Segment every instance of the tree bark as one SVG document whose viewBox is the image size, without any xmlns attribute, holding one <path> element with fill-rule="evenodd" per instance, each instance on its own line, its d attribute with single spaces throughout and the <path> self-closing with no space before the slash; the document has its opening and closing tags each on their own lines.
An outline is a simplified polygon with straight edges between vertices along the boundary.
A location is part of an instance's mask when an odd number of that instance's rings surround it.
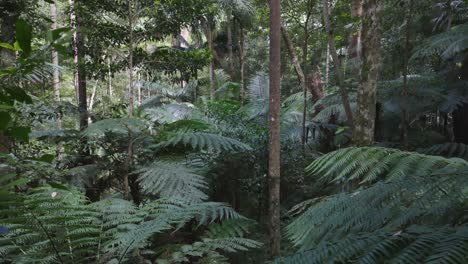
<svg viewBox="0 0 468 264">
<path fill-rule="evenodd" d="M 128 45 L 129 52 L 128 55 L 128 76 L 129 80 L 128 89 L 128 116 L 131 117 L 133 116 L 134 108 L 134 95 L 133 66 L 133 57 L 134 39 L 133 34 L 134 36 L 133 27 L 133 0 L 127 0 L 128 8 L 128 17 L 129 15 L 128 22 L 129 22 L 128 27 L 129 40 Z"/>
<path fill-rule="evenodd" d="M 128 8 L 128 30 L 129 38 L 128 47 L 129 51 L 128 56 L 128 76 L 129 80 L 128 89 L 129 102 L 128 109 L 128 117 L 133 117 L 134 107 L 134 93 L 133 70 L 133 53 L 134 43 L 133 20 L 133 0 L 127 0 Z M 128 142 L 127 157 L 125 161 L 124 167 L 125 171 L 124 180 L 124 194 L 127 199 L 129 198 L 129 193 L 130 189 L 129 182 L 130 167 L 132 163 L 133 153 L 133 136 L 131 131 L 129 128 L 128 133 Z"/>
<path fill-rule="evenodd" d="M 304 149 L 306 138 L 306 125 L 305 127 L 306 119 L 306 113 L 307 93 L 306 78 L 293 45 L 292 41 L 288 33 L 283 25 L 281 25 L 281 29 L 282 35 L 288 51 L 289 55 L 291 59 L 291 62 L 294 66 L 301 87 L 303 92 L 304 100 L 303 114 L 302 127 L 302 132 L 301 141 L 303 149 Z M 307 56 L 304 53 L 303 56 Z"/>
<path fill-rule="evenodd" d="M 339 88 L 343 104 L 350 128 L 354 131 L 354 119 L 352 110 L 349 101 L 348 93 L 344 85 L 344 76 L 338 56 L 334 39 L 334 35 L 329 17 L 329 5 L 328 0 L 322 0 L 323 8 L 323 16 L 326 29 L 328 36 L 328 43 L 330 48 L 330 52 L 334 63 Z"/>
<path fill-rule="evenodd" d="M 280 122 L 281 78 L 281 7 L 280 0 L 270 0 L 270 61 L 269 65 L 270 75 L 269 122 L 269 189 L 270 237 L 270 247 L 272 259 L 280 255 L 280 242 L 281 238 L 280 223 L 280 154 L 281 150 L 280 135 Z"/>
<path fill-rule="evenodd" d="M 54 100 L 58 102 L 59 100 L 60 102 L 60 79 L 58 67 L 59 65 L 59 60 L 58 53 L 53 47 L 51 52 L 52 58 L 52 64 L 55 66 L 53 72 L 53 88 Z M 52 31 L 57 29 L 57 9 L 56 5 L 54 0 L 54 2 L 50 4 L 50 17 L 52 22 L 51 27 Z"/>
<path fill-rule="evenodd" d="M 108 95 L 111 100 L 113 95 L 112 79 L 111 64 L 110 59 L 110 55 L 108 54 L 107 62 L 108 64 Z"/>
<path fill-rule="evenodd" d="M 363 43 L 363 52 L 362 56 L 363 60 L 361 74 L 361 79 L 357 97 L 358 113 L 356 120 L 356 126 L 353 135 L 353 141 L 358 145 L 368 145 L 373 143 L 375 134 L 376 105 L 377 101 L 377 85 L 381 64 L 381 43 L 380 14 L 382 8 L 382 4 L 380 0 L 363 0 L 363 7 L 364 12 L 363 21 L 362 33 Z"/>
<path fill-rule="evenodd" d="M 352 32 L 352 33 L 349 39 L 350 43 L 348 51 L 352 66 L 351 69 L 355 76 L 359 76 L 362 52 L 361 35 L 362 33 L 360 27 L 356 32 Z M 361 19 L 363 10 L 362 7 L 362 0 L 351 0 L 351 14 L 352 18 L 357 19 Z"/>
<path fill-rule="evenodd" d="M 69 0 L 69 4 L 71 8 L 70 19 L 73 30 L 73 39 L 72 43 L 74 63 L 74 84 L 77 96 L 77 99 L 80 116 L 80 132 L 86 129 L 88 125 L 87 103 L 86 78 L 86 72 L 84 60 L 84 38 L 81 31 L 80 26 L 80 18 L 77 11 L 77 3 L 73 0 Z"/>
<path fill-rule="evenodd" d="M 240 57 L 240 91 L 240 99 L 242 107 L 244 105 L 245 95 L 245 37 L 245 33 L 242 24 L 240 26 L 240 46 L 239 44 L 240 49 L 239 54 L 240 54 L 239 59 Z"/>
<path fill-rule="evenodd" d="M 227 11 L 227 44 L 228 48 L 229 64 L 229 71 L 232 76 L 233 73 L 233 45 L 232 26 L 232 11 L 230 7 Z"/>
<path fill-rule="evenodd" d="M 291 39 L 288 33 L 283 25 L 281 25 L 281 32 L 286 45 L 287 50 L 291 59 L 291 63 L 292 63 L 295 69 L 301 88 L 305 89 L 305 76 L 295 50 Z"/>
<path fill-rule="evenodd" d="M 213 22 L 213 15 L 208 15 L 207 20 L 206 18 L 205 34 L 207 41 L 208 47 L 212 57 L 210 61 L 209 68 L 210 89 L 210 99 L 214 99 L 215 85 L 215 81 L 214 58 L 215 54 L 213 40 L 213 30 L 212 26 Z"/>
<path fill-rule="evenodd" d="M 59 66 L 59 56 L 57 51 L 53 47 L 51 51 L 52 63 L 54 65 L 53 74 L 53 92 L 55 102 L 60 102 L 60 76 L 58 68 Z M 57 29 L 57 8 L 54 0 L 50 5 L 50 9 L 51 29 L 52 31 Z M 57 160 L 61 160 L 63 153 L 63 147 L 62 143 L 58 143 L 56 148 Z M 62 129 L 62 117 L 60 113 L 58 113 L 57 118 L 57 128 L 58 130 Z"/>
<path fill-rule="evenodd" d="M 408 133 L 409 119 L 407 98 L 408 94 L 408 64 L 410 53 L 411 30 L 412 18 L 412 13 L 413 1 L 409 0 L 409 6 L 407 11 L 406 20 L 405 45 L 404 49 L 403 68 L 403 85 L 401 93 L 402 94 L 401 109 L 401 140 L 403 145 L 405 149 L 408 149 Z"/>
</svg>

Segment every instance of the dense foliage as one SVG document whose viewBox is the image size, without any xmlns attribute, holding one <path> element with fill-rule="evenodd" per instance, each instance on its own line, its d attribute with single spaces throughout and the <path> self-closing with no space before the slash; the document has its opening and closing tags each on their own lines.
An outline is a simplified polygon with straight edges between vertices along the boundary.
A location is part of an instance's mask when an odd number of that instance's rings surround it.
<svg viewBox="0 0 468 264">
<path fill-rule="evenodd" d="M 332 0 L 282 0 L 281 32 L 269 32 L 270 15 L 268 1 L 248 0 L 83 0 L 6 0 L 0 2 L 0 263 L 415 263 L 468 263 L 468 2 L 460 0 Z M 269 70 L 269 33 L 282 35 L 280 120 L 272 119 L 274 93 Z M 275 197 L 272 188 L 272 168 L 281 168 L 280 197 Z M 280 165 L 271 160 L 271 142 L 281 142 Z M 280 212 L 281 236 L 268 229 L 274 222 L 273 208 Z M 276 120 L 282 126 L 276 139 L 270 125 Z M 281 243 L 280 255 L 267 245 Z"/>
</svg>

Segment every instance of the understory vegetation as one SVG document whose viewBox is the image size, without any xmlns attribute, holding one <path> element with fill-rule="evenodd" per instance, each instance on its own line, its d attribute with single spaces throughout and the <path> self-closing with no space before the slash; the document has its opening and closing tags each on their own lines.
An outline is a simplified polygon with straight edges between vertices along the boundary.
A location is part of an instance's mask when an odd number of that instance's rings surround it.
<svg viewBox="0 0 468 264">
<path fill-rule="evenodd" d="M 279 263 L 468 263 L 468 1 L 456 0 L 269 0 L 1 0 L 0 5 L 0 263 Z"/>
</svg>

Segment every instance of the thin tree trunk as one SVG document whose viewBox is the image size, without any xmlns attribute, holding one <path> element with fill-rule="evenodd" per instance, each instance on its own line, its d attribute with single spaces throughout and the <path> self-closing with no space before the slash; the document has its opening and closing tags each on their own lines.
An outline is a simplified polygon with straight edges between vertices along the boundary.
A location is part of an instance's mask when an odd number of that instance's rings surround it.
<svg viewBox="0 0 468 264">
<path fill-rule="evenodd" d="M 308 133 L 307 126 L 306 128 L 307 114 L 307 92 L 308 80 L 306 76 L 305 76 L 304 80 L 303 95 L 303 108 L 302 131 L 302 150 L 305 155 L 305 145 L 307 141 Z M 304 37 L 302 49 L 303 57 L 302 67 L 303 69 L 304 75 L 308 75 L 307 74 L 308 46 L 309 35 L 308 24 L 309 26 L 309 21 L 311 14 L 310 10 L 307 15 L 307 16 L 304 27 Z"/>
<path fill-rule="evenodd" d="M 337 75 L 338 84 L 343 104 L 350 128 L 354 131 L 354 122 L 353 113 L 349 101 L 348 93 L 344 85 L 344 76 L 338 56 L 334 39 L 334 35 L 329 17 L 329 7 L 328 0 L 322 0 L 323 6 L 323 13 L 324 21 L 326 29 L 328 36 L 328 42 L 335 67 L 336 77 Z"/>
<path fill-rule="evenodd" d="M 229 7 L 229 9 L 227 12 L 227 44 L 228 48 L 229 64 L 229 71 L 232 76 L 233 72 L 233 49 L 232 30 L 232 11 Z"/>
<path fill-rule="evenodd" d="M 409 0 L 409 6 L 407 12 L 406 25 L 404 54 L 403 71 L 403 83 L 402 92 L 401 111 L 402 109 L 401 116 L 401 140 L 405 149 L 408 149 L 408 128 L 409 122 L 408 107 L 407 99 L 408 93 L 408 64 L 410 53 L 410 49 L 411 33 L 413 1 Z"/>
<path fill-rule="evenodd" d="M 86 129 L 88 125 L 87 103 L 86 78 L 86 74 L 84 60 L 84 39 L 80 27 L 80 19 L 77 12 L 77 5 L 74 0 L 69 0 L 69 4 L 71 8 L 70 18 L 72 27 L 74 31 L 73 34 L 73 43 L 72 41 L 74 64 L 74 84 L 77 96 L 77 99 L 80 116 L 80 132 Z"/>
<path fill-rule="evenodd" d="M 329 81 L 330 64 L 330 46 L 328 42 L 327 43 L 326 60 L 325 78 L 325 80 L 326 85 L 328 85 Z"/>
<path fill-rule="evenodd" d="M 242 107 L 244 105 L 245 95 L 245 35 L 244 30 L 242 24 L 240 26 L 240 46 L 239 44 L 240 50 L 240 57 L 239 55 L 240 61 L 240 90 L 241 88 L 240 95 L 240 99 Z"/>
<path fill-rule="evenodd" d="M 362 34 L 360 27 L 357 32 L 353 32 L 349 39 L 350 39 L 349 53 L 352 64 L 351 72 L 356 76 L 360 76 L 359 75 L 361 60 L 362 46 L 361 42 Z M 351 16 L 356 19 L 360 19 L 362 16 L 362 0 L 351 0 Z"/>
<path fill-rule="evenodd" d="M 282 35 L 286 45 L 291 61 L 295 68 L 296 73 L 301 87 L 303 91 L 304 101 L 303 115 L 302 130 L 301 142 L 304 149 L 306 137 L 306 125 L 305 127 L 306 119 L 306 112 L 307 92 L 306 79 L 297 55 L 290 37 L 284 26 L 282 24 L 281 29 Z"/>
<path fill-rule="evenodd" d="M 212 56 L 209 66 L 210 89 L 210 99 L 214 99 L 215 85 L 215 78 L 214 59 L 215 53 L 213 43 L 213 28 L 212 30 L 213 19 L 212 15 L 209 15 L 206 21 L 206 23 L 207 23 L 205 32 L 207 40 L 209 50 Z"/>
<path fill-rule="evenodd" d="M 133 79 L 133 49 L 134 45 L 133 30 L 133 0 L 127 0 L 128 8 L 128 28 L 129 38 L 128 47 L 129 51 L 128 58 L 128 76 L 129 80 L 128 89 L 129 100 L 128 109 L 128 116 L 133 118 L 134 106 L 134 93 L 133 89 L 134 84 Z M 133 136 L 131 131 L 129 129 L 128 134 L 128 142 L 127 157 L 125 161 L 124 167 L 125 171 L 124 180 L 124 194 L 127 199 L 129 198 L 129 181 L 130 167 L 132 163 L 133 151 Z"/>
<path fill-rule="evenodd" d="M 110 56 L 109 55 L 107 59 L 108 67 L 108 96 L 109 96 L 111 100 L 113 95 L 112 79 L 111 64 L 110 60 Z"/>
<path fill-rule="evenodd" d="M 89 111 L 92 111 L 93 110 L 94 102 L 96 94 L 98 84 L 97 80 L 93 87 L 92 93 L 89 101 Z"/>
<path fill-rule="evenodd" d="M 60 102 L 60 77 L 58 68 L 59 64 L 59 58 L 58 53 L 53 47 L 51 52 L 52 60 L 52 64 L 54 65 L 53 76 L 53 89 L 54 99 L 56 102 Z M 54 0 L 50 5 L 50 15 L 51 23 L 51 30 L 53 31 L 57 29 L 57 8 Z M 59 160 L 63 159 L 62 158 L 63 152 L 63 146 L 61 142 L 57 144 L 56 150 L 57 158 Z M 57 116 L 57 128 L 58 130 L 62 129 L 62 117 L 60 113 Z"/>
<path fill-rule="evenodd" d="M 288 33 L 284 27 L 285 26 L 281 25 L 281 32 L 287 48 L 289 55 L 291 59 L 291 63 L 292 63 L 295 69 L 301 88 L 303 88 L 304 90 L 305 84 L 305 76 L 295 50 L 291 39 Z"/>
<path fill-rule="evenodd" d="M 280 129 L 281 71 L 281 5 L 280 0 L 270 0 L 270 78 L 269 121 L 269 189 L 270 237 L 270 247 L 272 259 L 280 255 L 280 242 L 281 238 L 280 223 L 280 154 L 281 150 L 280 135 Z"/>
<path fill-rule="evenodd" d="M 361 74 L 361 80 L 357 95 L 358 113 L 356 120 L 356 125 L 353 136 L 353 141 L 358 145 L 369 145 L 374 141 L 375 131 L 376 108 L 377 98 L 377 84 L 379 77 L 379 73 L 381 65 L 381 43 L 380 14 L 382 8 L 382 4 L 380 0 L 364 0 L 363 5 L 364 13 L 362 27 L 363 53 L 363 60 Z"/>
<path fill-rule="evenodd" d="M 134 35 L 133 28 L 133 0 L 127 0 L 128 4 L 128 14 L 129 18 L 128 31 L 129 36 L 128 49 L 129 50 L 128 57 L 128 77 L 129 81 L 128 88 L 128 113 L 129 117 L 133 117 L 134 107 L 134 97 L 133 64 L 133 54 L 134 42 L 133 33 Z"/>
<path fill-rule="evenodd" d="M 141 79 L 140 72 L 138 72 L 137 76 L 137 80 L 138 96 L 138 105 L 142 104 L 141 103 Z"/>
</svg>

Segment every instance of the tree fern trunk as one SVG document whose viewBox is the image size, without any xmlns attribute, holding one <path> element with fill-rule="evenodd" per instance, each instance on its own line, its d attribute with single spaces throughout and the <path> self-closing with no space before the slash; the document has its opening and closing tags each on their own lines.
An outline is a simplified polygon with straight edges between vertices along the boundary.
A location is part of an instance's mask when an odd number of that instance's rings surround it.
<svg viewBox="0 0 468 264">
<path fill-rule="evenodd" d="M 269 195 L 270 231 L 270 243 L 271 257 L 274 258 L 280 254 L 280 242 L 281 238 L 280 223 L 280 153 L 281 149 L 280 140 L 280 125 L 281 75 L 281 5 L 280 0 L 270 0 L 270 75 L 269 126 Z"/>
<path fill-rule="evenodd" d="M 380 12 L 382 8 L 382 3 L 378 0 L 364 0 L 363 5 L 364 12 L 362 32 L 363 44 L 363 60 L 361 74 L 361 80 L 357 98 L 358 110 L 355 129 L 353 135 L 354 142 L 359 145 L 369 145 L 374 141 L 377 93 L 377 82 L 379 78 L 379 74 L 381 63 L 381 58 L 380 54 L 381 48 Z"/>
</svg>

